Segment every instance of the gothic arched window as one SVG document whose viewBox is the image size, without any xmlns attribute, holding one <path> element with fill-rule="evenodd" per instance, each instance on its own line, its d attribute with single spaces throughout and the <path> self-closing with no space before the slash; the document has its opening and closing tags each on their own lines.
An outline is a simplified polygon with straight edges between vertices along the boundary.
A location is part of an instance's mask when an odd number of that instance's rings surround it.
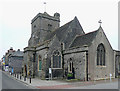
<svg viewBox="0 0 120 91">
<path fill-rule="evenodd" d="M 102 43 L 98 45 L 97 50 L 97 65 L 105 66 L 105 49 L 103 44 Z"/>
<path fill-rule="evenodd" d="M 42 59 L 40 55 L 39 54 L 38 63 L 38 71 L 42 70 Z"/>
<path fill-rule="evenodd" d="M 73 64 L 72 60 L 69 64 L 69 71 L 72 72 L 73 70 Z"/>
<path fill-rule="evenodd" d="M 61 60 L 61 53 L 57 50 L 53 52 L 53 68 L 61 68 L 62 61 Z"/>
</svg>

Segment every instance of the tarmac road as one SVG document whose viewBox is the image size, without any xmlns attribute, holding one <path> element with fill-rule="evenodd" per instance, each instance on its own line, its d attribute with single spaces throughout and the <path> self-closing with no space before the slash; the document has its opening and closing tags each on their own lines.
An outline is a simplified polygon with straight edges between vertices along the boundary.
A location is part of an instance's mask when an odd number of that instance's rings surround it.
<svg viewBox="0 0 120 91">
<path fill-rule="evenodd" d="M 4 72 L 0 71 L 0 75 L 2 73 L 2 81 L 1 82 L 2 82 L 2 89 L 32 89 L 28 85 L 26 85 L 23 83 L 13 79 L 13 78 L 10 77 L 7 75 Z M 1 80 L 1 79 L 0 80 Z"/>
</svg>

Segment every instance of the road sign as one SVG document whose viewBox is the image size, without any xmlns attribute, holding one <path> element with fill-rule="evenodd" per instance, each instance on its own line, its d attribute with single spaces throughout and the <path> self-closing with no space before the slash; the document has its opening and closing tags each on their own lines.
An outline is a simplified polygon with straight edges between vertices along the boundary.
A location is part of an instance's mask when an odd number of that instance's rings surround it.
<svg viewBox="0 0 120 91">
<path fill-rule="evenodd" d="M 110 72 L 110 77 L 112 77 L 112 74 Z"/>
<path fill-rule="evenodd" d="M 13 72 L 13 67 L 12 69 L 12 74 Z"/>
</svg>

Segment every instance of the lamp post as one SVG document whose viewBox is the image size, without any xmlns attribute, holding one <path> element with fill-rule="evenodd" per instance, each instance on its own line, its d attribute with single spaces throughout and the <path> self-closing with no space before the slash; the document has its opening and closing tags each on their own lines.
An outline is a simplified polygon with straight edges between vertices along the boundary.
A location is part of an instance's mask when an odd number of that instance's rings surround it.
<svg viewBox="0 0 120 91">
<path fill-rule="evenodd" d="M 21 71 L 20 73 L 20 81 L 21 79 Z"/>
</svg>

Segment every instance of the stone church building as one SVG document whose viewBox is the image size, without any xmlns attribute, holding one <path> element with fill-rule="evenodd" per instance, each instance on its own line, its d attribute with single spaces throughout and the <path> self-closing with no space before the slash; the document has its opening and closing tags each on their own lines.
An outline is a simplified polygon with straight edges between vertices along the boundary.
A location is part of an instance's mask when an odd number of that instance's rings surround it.
<svg viewBox="0 0 120 91">
<path fill-rule="evenodd" d="M 40 13 L 38 14 L 32 19 L 31 24 L 32 29 L 31 34 L 31 36 L 28 42 L 28 46 L 24 49 L 24 60 L 23 65 L 24 71 L 23 69 L 24 76 L 25 76 L 29 77 L 30 75 L 33 77 L 39 77 L 40 79 L 44 79 L 49 77 L 49 68 L 53 69 L 52 70 L 52 78 L 67 78 L 67 74 L 69 73 L 73 74 L 74 78 L 79 79 L 85 81 L 91 80 L 95 80 L 109 78 L 111 73 L 112 78 L 116 77 L 115 76 L 115 55 L 116 51 L 113 50 L 106 36 L 102 27 L 100 26 L 97 30 L 87 33 L 85 33 L 79 21 L 76 16 L 74 19 L 62 26 L 60 26 L 60 14 L 55 12 L 54 16 L 51 16 L 45 12 L 44 13 Z"/>
</svg>

